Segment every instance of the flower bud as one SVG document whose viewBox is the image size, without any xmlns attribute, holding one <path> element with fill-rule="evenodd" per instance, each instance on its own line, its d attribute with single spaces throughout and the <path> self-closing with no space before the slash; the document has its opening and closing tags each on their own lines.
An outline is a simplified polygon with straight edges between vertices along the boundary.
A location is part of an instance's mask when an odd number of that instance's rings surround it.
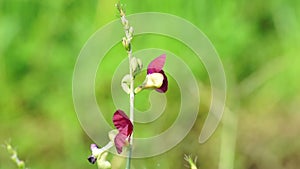
<svg viewBox="0 0 300 169">
<path fill-rule="evenodd" d="M 129 29 L 129 34 L 132 35 L 133 35 L 134 30 L 132 26 L 130 26 Z"/>
<path fill-rule="evenodd" d="M 19 163 L 17 164 L 19 168 L 25 168 L 25 164 L 24 161 L 19 161 Z"/>
<path fill-rule="evenodd" d="M 122 40 L 122 44 L 125 48 L 127 44 L 126 38 L 124 36 Z"/>
<path fill-rule="evenodd" d="M 123 36 L 122 43 L 123 45 L 127 51 L 130 51 L 131 50 L 131 46 L 130 41 L 129 41 L 124 37 Z"/>
<path fill-rule="evenodd" d="M 9 144 L 7 144 L 6 149 L 7 147 L 7 151 L 11 154 L 15 153 L 14 152 L 14 151 L 11 145 Z"/>
</svg>

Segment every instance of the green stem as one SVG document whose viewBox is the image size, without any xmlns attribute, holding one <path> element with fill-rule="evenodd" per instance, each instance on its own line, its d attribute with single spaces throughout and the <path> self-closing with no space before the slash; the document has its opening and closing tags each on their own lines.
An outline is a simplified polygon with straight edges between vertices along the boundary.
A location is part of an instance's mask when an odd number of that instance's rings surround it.
<svg viewBox="0 0 300 169">
<path fill-rule="evenodd" d="M 132 124 L 133 124 L 134 120 L 134 96 L 135 98 L 134 89 L 134 73 L 132 67 L 132 52 L 131 43 L 133 32 L 133 28 L 131 27 L 130 26 L 128 21 L 125 16 L 125 13 L 120 3 L 116 4 L 116 6 L 119 11 L 121 19 L 122 24 L 123 24 L 125 35 L 122 42 L 124 46 L 127 51 L 129 63 L 129 67 L 130 85 L 130 89 L 129 98 L 130 110 L 129 117 Z M 133 140 L 133 133 L 134 133 L 133 131 L 131 135 L 129 138 L 129 147 L 128 156 L 127 160 L 126 169 L 130 169 L 131 165 L 132 150 Z"/>
<path fill-rule="evenodd" d="M 130 83 L 130 95 L 129 93 L 130 99 L 129 98 L 130 106 L 130 120 L 133 125 L 134 117 L 134 79 L 132 67 L 131 62 L 132 57 L 132 53 L 131 48 L 128 52 L 129 63 L 129 67 Z M 135 132 L 132 132 L 132 134 L 130 138 L 129 139 L 129 149 L 127 161 L 126 169 L 130 169 L 131 163 L 132 148 L 133 140 L 133 133 Z"/>
<path fill-rule="evenodd" d="M 130 95 L 129 93 L 130 97 L 130 120 L 132 123 L 133 125 L 134 115 L 134 96 L 135 98 L 134 89 L 134 77 L 131 63 L 133 62 L 131 62 L 132 58 L 132 53 L 131 48 L 129 52 L 128 50 L 129 65 L 129 69 L 130 81 Z"/>
</svg>

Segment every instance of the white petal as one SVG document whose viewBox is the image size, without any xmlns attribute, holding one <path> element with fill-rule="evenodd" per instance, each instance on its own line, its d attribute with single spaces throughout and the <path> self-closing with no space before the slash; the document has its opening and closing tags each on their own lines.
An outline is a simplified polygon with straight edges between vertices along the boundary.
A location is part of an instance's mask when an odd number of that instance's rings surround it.
<svg viewBox="0 0 300 169">
<path fill-rule="evenodd" d="M 153 74 L 148 74 L 146 77 L 146 81 L 144 87 L 147 88 L 158 88 L 162 86 L 164 77 L 161 73 L 151 73 Z"/>
</svg>

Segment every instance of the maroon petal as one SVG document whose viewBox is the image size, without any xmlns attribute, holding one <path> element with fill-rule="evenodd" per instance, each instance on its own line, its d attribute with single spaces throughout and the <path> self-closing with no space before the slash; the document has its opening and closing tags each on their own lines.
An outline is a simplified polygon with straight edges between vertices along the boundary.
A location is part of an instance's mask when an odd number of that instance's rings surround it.
<svg viewBox="0 0 300 169">
<path fill-rule="evenodd" d="M 154 89 L 157 91 L 161 93 L 165 93 L 168 89 L 168 82 L 167 77 L 162 69 L 159 73 L 161 73 L 163 76 L 164 77 L 162 86 L 160 88 Z"/>
<path fill-rule="evenodd" d="M 128 137 L 124 134 L 120 132 L 120 133 L 117 134 L 114 140 L 117 151 L 119 154 L 122 152 L 122 149 L 125 144 L 125 142 L 127 138 Z"/>
<path fill-rule="evenodd" d="M 133 130 L 133 126 L 127 115 L 121 110 L 117 110 L 114 114 L 113 117 L 113 121 L 114 125 L 118 130 L 120 132 L 126 135 L 126 136 L 130 136 Z"/>
<path fill-rule="evenodd" d="M 133 130 L 133 126 L 127 115 L 121 110 L 117 110 L 114 114 L 113 118 L 113 122 L 115 126 L 118 130 L 119 132 L 116 136 L 114 140 L 117 151 L 120 154 L 122 152 L 122 148 L 125 144 L 127 138 L 131 136 Z"/>
<path fill-rule="evenodd" d="M 147 74 L 156 73 L 160 72 L 162 69 L 165 63 L 166 55 L 167 54 L 163 54 L 153 60 L 148 66 L 147 70 Z"/>
</svg>

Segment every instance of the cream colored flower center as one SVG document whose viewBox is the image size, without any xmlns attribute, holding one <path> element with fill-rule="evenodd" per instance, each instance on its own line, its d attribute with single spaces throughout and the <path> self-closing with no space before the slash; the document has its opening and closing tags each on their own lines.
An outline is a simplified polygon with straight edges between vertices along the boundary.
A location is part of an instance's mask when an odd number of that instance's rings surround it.
<svg viewBox="0 0 300 169">
<path fill-rule="evenodd" d="M 153 74 L 148 74 L 146 77 L 146 82 L 145 80 L 144 87 L 147 88 L 158 88 L 162 86 L 164 77 L 161 73 L 151 73 Z"/>
</svg>

